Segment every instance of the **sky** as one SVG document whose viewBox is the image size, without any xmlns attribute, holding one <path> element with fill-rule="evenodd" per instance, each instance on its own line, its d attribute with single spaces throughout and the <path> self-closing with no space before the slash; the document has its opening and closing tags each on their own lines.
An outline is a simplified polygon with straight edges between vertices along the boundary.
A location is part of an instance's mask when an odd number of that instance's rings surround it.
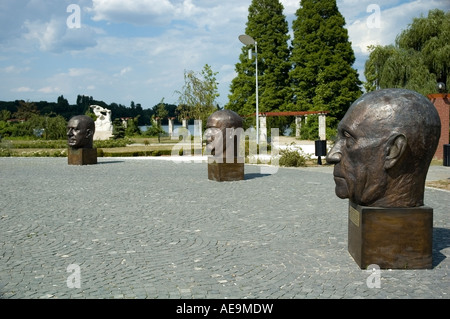
<svg viewBox="0 0 450 319">
<path fill-rule="evenodd" d="M 185 71 L 200 72 L 207 63 L 217 75 L 219 97 L 216 102 L 222 107 L 227 103 L 231 81 L 236 76 L 235 69 L 243 45 L 237 37 L 245 32 L 251 0 L 35 0 L 1 0 L 0 5 L 0 101 L 18 100 L 55 102 L 61 94 L 72 104 L 76 103 L 77 95 L 86 95 L 109 104 L 115 102 L 129 107 L 131 102 L 140 103 L 144 109 L 151 108 L 163 99 L 165 103 L 178 104 L 178 92 L 183 88 Z M 387 45 L 395 43 L 395 37 L 411 23 L 414 17 L 426 17 L 430 9 L 450 10 L 450 0 L 337 0 L 338 9 L 344 17 L 356 59 L 354 66 L 364 82 L 364 64 L 368 57 L 367 46 L 373 44 Z M 291 27 L 296 11 L 300 6 L 300 0 L 281 0 L 292 40 L 293 36 Z"/>
</svg>

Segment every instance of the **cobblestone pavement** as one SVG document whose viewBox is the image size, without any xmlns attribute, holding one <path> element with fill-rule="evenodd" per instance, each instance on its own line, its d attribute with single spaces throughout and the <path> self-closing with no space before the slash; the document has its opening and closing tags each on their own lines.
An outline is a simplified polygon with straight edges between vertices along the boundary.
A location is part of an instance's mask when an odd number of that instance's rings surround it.
<svg viewBox="0 0 450 319">
<path fill-rule="evenodd" d="M 433 268 L 425 270 L 380 270 L 379 288 L 368 280 L 372 273 L 359 268 L 347 251 L 347 219 L 348 201 L 335 197 L 332 167 L 302 168 L 281 168 L 271 174 L 265 173 L 265 166 L 245 165 L 246 180 L 233 182 L 218 182 L 207 180 L 207 163 L 177 163 L 170 161 L 129 158 L 99 158 L 98 165 L 80 166 L 67 165 L 67 158 L 0 158 L 0 296 L 7 299 L 70 298 L 152 298 L 238 299 L 337 298 L 413 298 L 448 299 L 450 295 L 450 192 L 426 188 L 425 204 L 434 209 Z M 450 167 L 431 167 L 430 176 L 436 171 L 445 178 L 450 178 Z"/>
</svg>

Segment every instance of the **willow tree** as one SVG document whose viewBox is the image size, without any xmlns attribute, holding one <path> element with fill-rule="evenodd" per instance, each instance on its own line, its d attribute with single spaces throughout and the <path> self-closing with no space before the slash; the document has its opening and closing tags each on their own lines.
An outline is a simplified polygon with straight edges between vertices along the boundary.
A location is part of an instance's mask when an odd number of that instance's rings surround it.
<svg viewBox="0 0 450 319">
<path fill-rule="evenodd" d="M 207 119 L 218 107 L 216 104 L 216 100 L 219 95 L 218 90 L 218 84 L 216 80 L 217 71 L 215 73 L 207 63 L 200 73 L 192 71 L 185 71 L 184 76 L 184 84 L 181 91 L 176 91 L 179 95 L 179 106 L 177 109 L 177 113 L 184 118 L 190 118 L 202 121 L 203 129 L 206 124 Z"/>
<path fill-rule="evenodd" d="M 436 86 L 438 82 L 446 83 L 447 91 L 450 84 L 450 13 L 435 9 L 429 11 L 427 17 L 414 18 L 412 23 L 396 37 L 395 45 L 375 46 L 370 47 L 370 54 L 365 66 L 366 81 L 364 85 L 368 92 L 376 89 L 394 87 L 414 90 L 425 95 L 436 92 Z"/>
<path fill-rule="evenodd" d="M 258 60 L 258 106 L 259 112 L 264 112 L 285 110 L 289 97 L 289 76 L 290 64 L 289 59 L 290 51 L 288 46 L 289 36 L 289 27 L 283 12 L 284 8 L 279 0 L 253 0 L 249 7 L 245 33 L 254 39 L 257 43 L 257 51 L 255 55 Z M 225 106 L 243 116 L 256 113 L 256 87 L 255 83 L 256 73 L 255 57 L 249 57 L 247 50 L 251 49 L 255 54 L 255 45 L 243 45 L 239 58 L 239 62 L 235 65 L 237 75 L 232 81 L 230 88 L 229 103 Z M 268 128 L 276 125 L 272 122 L 276 119 L 269 119 Z"/>
</svg>

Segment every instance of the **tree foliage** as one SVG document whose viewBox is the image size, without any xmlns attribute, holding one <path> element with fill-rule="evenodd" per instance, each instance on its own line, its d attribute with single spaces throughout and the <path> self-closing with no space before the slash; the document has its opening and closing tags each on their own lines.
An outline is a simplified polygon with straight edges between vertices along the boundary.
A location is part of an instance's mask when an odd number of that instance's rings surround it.
<svg viewBox="0 0 450 319">
<path fill-rule="evenodd" d="M 23 101 L 19 101 L 19 105 L 17 106 L 17 110 L 13 115 L 16 119 L 27 120 L 33 116 L 39 114 L 39 112 L 35 104 L 32 102 L 26 101 L 28 102 Z"/>
<path fill-rule="evenodd" d="M 176 92 L 179 96 L 179 102 L 178 115 L 182 118 L 192 118 L 197 120 L 201 120 L 204 124 L 211 113 L 212 114 L 217 109 L 216 100 L 219 95 L 218 90 L 218 84 L 216 80 L 216 76 L 218 73 L 213 71 L 207 63 L 199 74 L 191 70 L 184 73 L 184 84 L 182 90 Z"/>
<path fill-rule="evenodd" d="M 253 0 L 248 10 L 248 20 L 246 25 L 245 34 L 250 36 L 256 41 L 256 45 L 243 45 L 239 58 L 239 62 L 235 65 L 237 75 L 232 81 L 230 88 L 229 101 L 226 108 L 234 111 L 243 116 L 256 113 L 256 58 L 258 65 L 258 112 L 281 111 L 286 110 L 289 100 L 290 93 L 289 82 L 289 71 L 291 67 L 289 60 L 290 52 L 288 41 L 290 40 L 288 23 L 283 12 L 284 7 L 279 0 Z M 286 118 L 272 118 L 267 118 L 267 126 L 269 134 L 272 127 L 280 127 L 283 131 L 283 126 L 286 125 Z M 251 49 L 254 56 L 249 59 L 248 49 Z M 253 123 L 255 118 L 249 118 Z M 245 123 L 246 127 L 252 123 Z"/>
<path fill-rule="evenodd" d="M 255 0 L 250 4 L 246 33 L 257 41 L 258 76 L 259 84 L 259 112 L 278 111 L 297 111 L 318 110 L 330 112 L 330 125 L 335 125 L 338 119 L 342 118 L 348 108 L 362 93 L 357 71 L 352 68 L 355 58 L 345 25 L 345 20 L 338 10 L 335 0 L 302 0 L 293 23 L 293 33 L 292 48 L 289 47 L 289 29 L 283 11 L 283 7 L 279 0 Z M 250 60 L 247 53 L 248 49 L 255 46 L 244 46 L 235 67 L 237 74 L 230 86 L 231 91 L 226 108 L 236 111 L 239 115 L 247 115 L 255 113 L 256 96 L 255 91 L 255 66 L 254 59 Z M 278 118 L 268 118 L 268 128 L 288 126 L 294 118 L 280 117 Z"/>
<path fill-rule="evenodd" d="M 291 59 L 293 67 L 290 73 L 290 78 L 293 94 L 290 109 L 299 111 L 310 110 L 330 111 L 331 117 L 341 119 L 353 101 L 362 94 L 357 72 L 352 66 L 355 60 L 354 53 L 345 28 L 345 19 L 339 11 L 335 0 L 301 0 L 301 6 L 296 12 L 296 18 L 293 23 L 293 31 L 294 35 Z"/>
<path fill-rule="evenodd" d="M 51 139 L 67 139 L 66 130 L 67 122 L 61 115 L 57 115 L 54 113 L 44 116 L 33 113 L 30 113 L 25 121 L 21 122 L 11 123 L 4 120 L 0 120 L 0 135 L 4 137 L 21 137 L 25 136 L 37 138 L 38 136 L 48 140 Z"/>
<path fill-rule="evenodd" d="M 169 113 L 167 109 L 166 110 L 166 106 L 164 103 L 164 98 L 162 98 L 162 99 L 158 105 L 156 106 L 155 115 L 159 120 L 158 119 L 158 124 L 161 124 L 162 119 L 166 118 L 167 117 Z"/>
<path fill-rule="evenodd" d="M 283 13 L 284 6 L 277 0 L 253 0 L 249 8 L 248 20 L 246 26 L 245 33 L 253 38 L 257 43 L 256 57 L 258 61 L 258 85 L 259 111 L 263 112 L 284 110 L 288 102 L 289 90 L 288 74 L 290 69 L 289 56 L 290 52 L 288 42 L 290 38 L 288 24 Z M 237 75 L 232 81 L 230 88 L 229 102 L 226 107 L 242 115 L 248 115 L 256 112 L 256 88 L 255 83 L 256 67 L 255 58 L 249 59 L 248 52 L 249 48 L 255 51 L 255 45 L 247 45 L 242 47 L 242 51 L 239 57 L 239 61 L 235 67 Z"/>
<path fill-rule="evenodd" d="M 366 81 L 363 85 L 367 91 L 390 87 L 411 89 L 426 95 L 436 92 L 436 86 L 438 82 L 443 82 L 447 88 L 450 83 L 450 12 L 446 13 L 439 9 L 429 10 L 427 17 L 414 18 L 411 24 L 396 37 L 395 45 L 379 46 L 369 46 L 370 54 L 365 66 Z"/>
<path fill-rule="evenodd" d="M 113 130 L 112 135 L 113 133 L 113 139 L 118 140 L 116 139 L 121 139 L 125 137 L 125 130 L 126 130 L 122 122 L 119 118 L 117 118 L 113 120 Z"/>
</svg>

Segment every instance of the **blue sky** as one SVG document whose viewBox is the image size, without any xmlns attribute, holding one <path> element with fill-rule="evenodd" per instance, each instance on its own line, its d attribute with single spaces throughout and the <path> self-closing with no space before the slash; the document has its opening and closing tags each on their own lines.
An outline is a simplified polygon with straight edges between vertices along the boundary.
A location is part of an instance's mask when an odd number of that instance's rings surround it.
<svg viewBox="0 0 450 319">
<path fill-rule="evenodd" d="M 242 45 L 238 39 L 239 35 L 244 33 L 251 0 L 89 0 L 2 0 L 0 4 L 0 100 L 5 101 L 20 99 L 32 101 L 56 101 L 61 94 L 73 105 L 78 94 L 92 96 L 109 104 L 113 102 L 129 106 L 131 101 L 141 104 L 143 108 L 150 108 L 161 101 L 177 104 L 178 96 L 175 91 L 182 89 L 184 70 L 200 72 L 206 63 L 217 73 L 220 97 L 217 102 L 222 106 L 227 104 L 230 84 L 235 75 L 234 66 L 238 61 Z M 364 64 L 368 56 L 367 46 L 371 44 L 393 44 L 396 36 L 412 22 L 413 17 L 427 16 L 429 9 L 450 10 L 450 0 L 337 0 L 337 6 L 345 18 L 356 59 L 354 66 L 363 81 Z M 300 4 L 300 0 L 282 0 L 287 21 L 291 25 Z M 76 8 L 80 9 L 78 17 Z"/>
</svg>

